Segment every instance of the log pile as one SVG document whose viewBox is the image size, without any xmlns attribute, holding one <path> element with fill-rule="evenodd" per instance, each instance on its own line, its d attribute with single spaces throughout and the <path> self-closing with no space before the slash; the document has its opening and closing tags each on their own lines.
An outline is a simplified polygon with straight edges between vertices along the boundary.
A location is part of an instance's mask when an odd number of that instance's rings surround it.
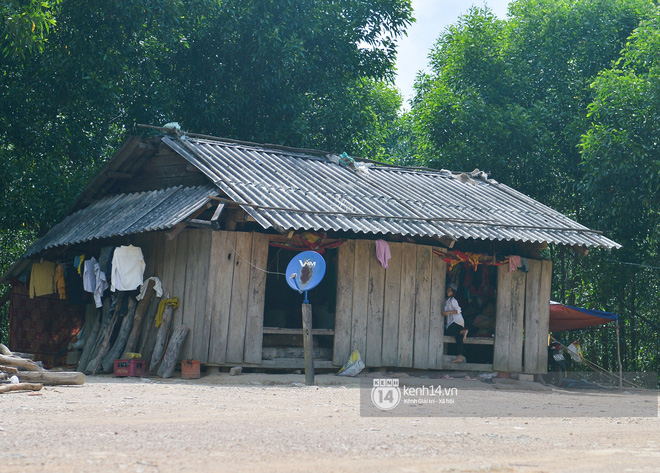
<svg viewBox="0 0 660 473">
<path fill-rule="evenodd" d="M 104 299 L 103 307 L 97 311 L 97 319 L 86 342 L 77 368 L 78 372 L 93 375 L 100 373 L 112 373 L 114 368 L 114 360 L 128 358 L 127 353 L 140 353 L 150 375 L 157 375 L 163 377 L 171 377 L 182 346 L 189 329 L 180 325 L 173 331 L 174 311 L 178 305 L 165 304 L 161 324 L 153 334 L 154 320 L 159 307 L 160 298 L 155 295 L 153 289 L 153 281 L 150 281 L 143 299 L 138 302 L 126 292 L 120 292 L 112 305 L 110 296 Z M 148 325 L 143 329 L 143 320 Z"/>
<path fill-rule="evenodd" d="M 13 353 L 4 345 L 0 343 L 0 393 L 15 391 L 37 391 L 42 389 L 44 385 L 82 385 L 85 381 L 85 375 L 77 372 L 52 372 L 46 370 L 36 363 Z"/>
</svg>

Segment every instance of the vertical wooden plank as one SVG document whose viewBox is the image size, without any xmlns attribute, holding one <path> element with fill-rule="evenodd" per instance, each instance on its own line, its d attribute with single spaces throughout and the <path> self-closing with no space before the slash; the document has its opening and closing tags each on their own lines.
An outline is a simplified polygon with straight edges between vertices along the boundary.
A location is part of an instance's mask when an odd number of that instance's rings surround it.
<svg viewBox="0 0 660 473">
<path fill-rule="evenodd" d="M 161 280 L 161 284 L 165 290 L 163 278 L 165 257 L 165 236 L 163 232 L 153 232 L 149 234 L 152 236 L 153 266 L 153 271 L 152 275 L 157 277 Z M 156 331 L 153 328 L 154 322 L 153 317 L 149 319 L 145 319 L 143 323 L 140 338 L 140 345 L 151 333 Z M 155 296 L 151 304 L 154 304 L 161 299 Z M 143 357 L 147 357 L 148 353 L 143 353 Z M 152 313 L 148 309 L 147 314 Z M 155 338 L 155 333 L 151 335 Z"/>
<path fill-rule="evenodd" d="M 403 248 L 401 243 L 389 243 L 390 248 L 391 258 L 388 265 L 390 267 L 386 270 L 385 281 L 384 306 L 383 323 L 382 366 L 388 366 L 393 367 L 398 365 L 398 348 L 399 316 L 401 285 L 401 272 Z"/>
<path fill-rule="evenodd" d="M 526 280 L 527 274 L 521 271 L 517 271 L 513 273 L 512 296 L 511 331 L 509 350 L 509 368 L 510 372 L 522 372 L 523 366 L 523 349 L 525 300 Z"/>
<path fill-rule="evenodd" d="M 173 292 L 175 273 L 178 273 L 175 268 L 176 262 L 176 240 L 171 240 L 163 233 L 162 237 L 164 252 L 163 270 L 162 279 L 163 289 L 164 293 L 163 298 L 169 298 L 174 297 Z"/>
<path fill-rule="evenodd" d="M 432 254 L 431 259 L 431 296 L 429 326 L 429 357 L 428 368 L 433 369 L 443 369 L 444 335 L 444 319 L 441 312 L 444 308 L 446 276 L 446 263 L 438 256 Z"/>
<path fill-rule="evenodd" d="M 183 298 L 184 304 L 178 308 L 181 318 L 181 324 L 188 328 L 188 334 L 181 347 L 179 355 L 181 359 L 189 359 L 193 358 L 193 346 L 197 335 L 194 331 L 196 320 L 197 292 L 201 230 L 193 229 L 195 230 L 186 230 L 187 236 L 187 248 L 186 263 L 184 268 L 185 272 L 185 284 L 183 294 Z"/>
<path fill-rule="evenodd" d="M 539 345 L 540 316 L 541 308 L 540 304 L 541 276 L 541 261 L 529 259 L 528 264 L 529 271 L 527 277 L 525 300 L 524 331 L 524 346 L 523 369 L 525 373 L 535 373 L 538 365 Z"/>
<path fill-rule="evenodd" d="M 176 244 L 176 254 L 174 272 L 172 291 L 172 297 L 178 297 L 179 301 L 179 307 L 175 309 L 172 324 L 175 327 L 182 324 L 184 311 L 185 311 L 187 302 L 185 296 L 185 285 L 187 277 L 187 265 L 189 240 L 190 230 L 184 230 L 176 236 L 175 240 Z"/>
<path fill-rule="evenodd" d="M 509 341 L 511 336 L 510 331 L 511 296 L 512 274 L 508 270 L 508 265 L 498 266 L 497 281 L 496 318 L 495 336 L 494 341 L 493 368 L 496 371 L 508 371 L 508 353 Z"/>
<path fill-rule="evenodd" d="M 376 248 L 375 241 L 371 241 L 369 247 L 369 273 L 368 292 L 367 315 L 367 331 L 365 361 L 365 366 L 377 367 L 382 366 L 383 332 L 383 323 L 385 280 L 385 274 L 387 270 L 381 264 L 376 257 Z"/>
<path fill-rule="evenodd" d="M 536 373 L 543 374 L 547 373 L 548 361 L 548 353 L 547 346 L 548 342 L 549 324 L 550 307 L 552 275 L 552 261 L 541 261 L 541 278 L 540 283 L 541 289 L 539 295 L 540 302 L 539 321 L 539 337 Z"/>
<path fill-rule="evenodd" d="M 229 317 L 232 303 L 231 296 L 232 291 L 235 255 L 232 248 L 236 243 L 236 232 L 221 231 L 212 233 L 212 258 L 210 268 L 210 278 L 214 281 L 209 287 L 209 292 L 206 297 L 210 313 L 210 326 L 209 363 L 224 364 L 226 359 L 229 325 Z"/>
<path fill-rule="evenodd" d="M 369 273 L 370 241 L 366 240 L 357 240 L 355 248 L 355 261 L 353 281 L 352 321 L 351 336 L 351 352 L 358 349 L 363 357 L 366 352 L 366 337 L 368 313 L 367 311 L 368 303 L 369 279 Z"/>
<path fill-rule="evenodd" d="M 244 232 L 237 232 L 235 249 L 237 254 L 234 261 L 234 275 L 231 294 L 231 303 L 227 344 L 227 354 L 226 361 L 229 363 L 239 363 L 243 362 L 244 347 L 247 318 L 247 313 L 250 276 L 251 268 L 249 263 L 252 247 L 252 234 Z"/>
<path fill-rule="evenodd" d="M 208 287 L 208 282 L 210 258 L 211 236 L 212 231 L 204 229 L 200 231 L 198 258 L 197 262 L 198 268 L 196 288 L 196 305 L 194 318 L 195 322 L 191 330 L 194 335 L 194 339 L 189 333 L 188 337 L 193 338 L 193 349 L 192 356 L 194 359 L 203 363 L 207 363 L 208 359 L 209 338 L 209 332 L 206 325 L 206 316 L 207 312 L 206 307 Z"/>
<path fill-rule="evenodd" d="M 498 274 L 497 306 L 496 321 L 496 331 L 494 345 L 494 352 L 493 369 L 497 371 L 522 372 L 522 357 L 525 291 L 526 273 L 519 271 L 509 272 L 507 264 L 499 267 Z"/>
<path fill-rule="evenodd" d="M 432 247 L 424 245 L 417 245 L 416 265 L 415 298 L 414 344 L 413 349 L 413 368 L 428 369 L 429 347 L 429 336 L 431 301 L 431 269 Z"/>
<path fill-rule="evenodd" d="M 333 357 L 333 364 L 337 366 L 342 366 L 348 359 L 350 355 L 351 339 L 352 313 L 353 287 L 352 279 L 354 270 L 355 256 L 355 240 L 347 240 L 338 250 L 337 277 L 337 287 L 336 298 L 334 340 Z"/>
<path fill-rule="evenodd" d="M 261 364 L 262 360 L 263 330 L 266 278 L 266 268 L 268 260 L 269 240 L 269 235 L 255 232 L 252 237 L 251 268 L 248 296 L 249 303 L 247 313 L 247 319 L 244 355 L 244 361 L 247 363 Z"/>
<path fill-rule="evenodd" d="M 399 315 L 398 358 L 397 366 L 402 367 L 413 367 L 414 328 L 415 304 L 416 295 L 415 293 L 416 265 L 417 261 L 416 250 L 416 245 L 409 243 L 403 243 L 402 266 L 401 277 Z"/>
</svg>

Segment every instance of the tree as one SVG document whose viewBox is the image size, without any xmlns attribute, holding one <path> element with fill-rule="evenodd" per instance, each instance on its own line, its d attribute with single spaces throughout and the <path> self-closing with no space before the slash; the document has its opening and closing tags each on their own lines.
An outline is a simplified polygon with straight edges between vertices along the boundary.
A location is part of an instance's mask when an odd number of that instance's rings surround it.
<svg viewBox="0 0 660 473">
<path fill-rule="evenodd" d="M 624 318 L 622 327 L 627 335 L 647 342 L 631 344 L 634 350 L 624 354 L 636 369 L 657 369 L 660 359 L 657 355 L 659 351 L 660 320 L 654 315 L 660 312 L 657 295 L 660 290 L 660 132 L 656 124 L 660 115 L 660 16 L 657 12 L 653 17 L 643 22 L 630 37 L 621 57 L 613 67 L 601 72 L 593 85 L 595 99 L 589 108 L 589 117 L 592 122 L 581 141 L 583 178 L 580 190 L 587 199 L 590 220 L 602 228 L 607 228 L 614 238 L 625 246 L 615 257 L 621 261 L 637 263 L 623 267 L 614 264 L 609 272 L 612 276 L 610 291 L 603 291 L 602 297 L 617 306 Z"/>
</svg>

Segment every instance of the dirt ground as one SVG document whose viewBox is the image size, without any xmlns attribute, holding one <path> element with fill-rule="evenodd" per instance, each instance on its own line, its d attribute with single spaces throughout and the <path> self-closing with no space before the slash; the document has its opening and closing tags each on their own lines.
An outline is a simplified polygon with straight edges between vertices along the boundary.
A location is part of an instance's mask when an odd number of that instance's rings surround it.
<svg viewBox="0 0 660 473">
<path fill-rule="evenodd" d="M 46 387 L 38 393 L 13 392 L 0 395 L 0 472 L 86 472 L 105 471 L 148 472 L 257 471 L 271 472 L 456 471 L 660 471 L 660 423 L 657 393 L 621 392 L 572 392 L 557 390 L 502 389 L 477 380 L 453 379 L 432 380 L 453 391 L 457 401 L 443 413 L 435 406 L 407 406 L 401 415 L 368 416 L 369 389 L 360 389 L 360 379 L 317 374 L 317 386 L 305 387 L 303 375 L 243 374 L 235 377 L 222 372 L 197 380 L 142 378 L 89 377 L 83 386 Z M 644 417 L 620 417 L 617 408 L 637 404 L 651 408 L 652 415 Z M 431 381 L 423 377 L 406 377 L 401 381 L 421 387 Z M 583 417 L 591 408 L 594 416 Z"/>
</svg>

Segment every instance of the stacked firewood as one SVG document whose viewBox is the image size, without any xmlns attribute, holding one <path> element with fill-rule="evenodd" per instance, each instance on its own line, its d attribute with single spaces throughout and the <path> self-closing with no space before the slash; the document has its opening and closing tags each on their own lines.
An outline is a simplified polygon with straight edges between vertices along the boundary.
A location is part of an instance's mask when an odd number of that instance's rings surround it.
<svg viewBox="0 0 660 473">
<path fill-rule="evenodd" d="M 94 326 L 87 339 L 76 370 L 90 375 L 113 372 L 115 360 L 127 358 L 127 353 L 140 353 L 150 374 L 157 374 L 162 377 L 170 377 L 182 344 L 188 331 L 186 327 L 178 327 L 172 335 L 171 328 L 175 305 L 165 305 L 162 315 L 162 321 L 154 338 L 151 334 L 159 304 L 159 297 L 154 297 L 154 281 L 149 279 L 147 288 L 142 299 L 138 301 L 125 292 L 120 292 L 112 305 L 111 297 L 105 297 Z M 170 353 L 169 346 L 172 342 L 176 345 L 173 353 Z M 143 331 L 143 319 L 148 324 Z M 186 332 L 181 334 L 182 329 Z"/>
<path fill-rule="evenodd" d="M 44 385 L 79 385 L 85 383 L 85 374 L 74 372 L 53 372 L 45 370 L 43 367 L 27 358 L 13 353 L 4 345 L 0 343 L 0 393 L 15 391 L 38 391 L 42 389 Z"/>
</svg>

